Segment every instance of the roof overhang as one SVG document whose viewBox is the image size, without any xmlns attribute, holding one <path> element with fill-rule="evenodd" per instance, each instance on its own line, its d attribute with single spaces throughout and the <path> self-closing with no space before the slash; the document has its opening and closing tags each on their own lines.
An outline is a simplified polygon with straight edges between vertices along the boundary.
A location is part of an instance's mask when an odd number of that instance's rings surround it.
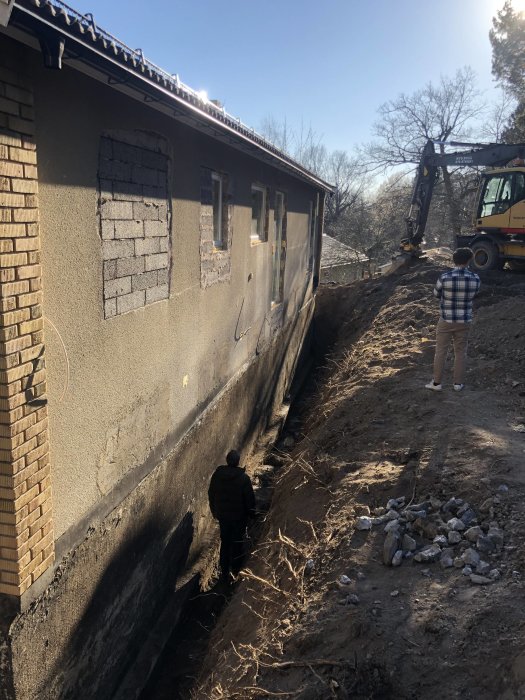
<svg viewBox="0 0 525 700">
<path fill-rule="evenodd" d="M 197 93 L 181 83 L 176 76 L 171 76 L 144 59 L 142 52 L 132 50 L 105 32 L 98 29 L 91 16 L 82 16 L 58 0 L 12 0 L 12 13 L 5 33 L 43 53 L 47 66 L 60 68 L 63 63 L 168 116 L 279 169 L 325 192 L 333 193 L 333 187 L 268 142 L 254 131 L 212 103 L 199 97 Z"/>
</svg>

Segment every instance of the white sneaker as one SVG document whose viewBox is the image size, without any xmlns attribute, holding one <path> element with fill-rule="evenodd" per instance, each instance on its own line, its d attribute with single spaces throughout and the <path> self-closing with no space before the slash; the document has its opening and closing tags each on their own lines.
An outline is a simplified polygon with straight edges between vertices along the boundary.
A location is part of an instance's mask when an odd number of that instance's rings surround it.
<svg viewBox="0 0 525 700">
<path fill-rule="evenodd" d="M 459 392 L 460 391 L 464 389 L 465 385 L 463 384 L 454 384 L 453 386 L 454 390 Z"/>
<path fill-rule="evenodd" d="M 425 388 L 435 391 L 442 391 L 442 384 L 435 384 L 433 380 L 425 385 Z"/>
</svg>

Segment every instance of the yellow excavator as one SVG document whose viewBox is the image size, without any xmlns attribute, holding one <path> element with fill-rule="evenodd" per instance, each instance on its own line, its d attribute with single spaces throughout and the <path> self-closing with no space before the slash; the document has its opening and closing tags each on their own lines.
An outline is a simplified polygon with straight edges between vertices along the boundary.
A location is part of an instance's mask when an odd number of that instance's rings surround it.
<svg viewBox="0 0 525 700">
<path fill-rule="evenodd" d="M 457 236 L 457 245 L 470 247 L 474 253 L 471 267 L 479 271 L 503 268 L 506 263 L 513 270 L 525 270 L 525 144 L 470 144 L 454 142 L 443 143 L 429 140 L 424 148 L 416 176 L 409 213 L 406 220 L 407 236 L 401 242 L 401 251 L 417 256 L 421 254 L 421 247 L 434 188 L 441 166 L 479 167 L 484 166 L 490 168 L 481 173 L 476 206 L 473 216 L 473 233 Z M 435 145 L 445 145 L 455 147 L 470 147 L 470 150 L 447 153 L 436 152 Z"/>
</svg>

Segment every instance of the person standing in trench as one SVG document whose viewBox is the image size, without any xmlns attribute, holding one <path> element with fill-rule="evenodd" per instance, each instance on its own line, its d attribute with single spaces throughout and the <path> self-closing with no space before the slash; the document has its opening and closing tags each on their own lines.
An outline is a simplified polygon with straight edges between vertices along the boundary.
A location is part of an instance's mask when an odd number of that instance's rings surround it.
<svg viewBox="0 0 525 700">
<path fill-rule="evenodd" d="M 233 577 L 237 576 L 241 568 L 243 560 L 245 536 L 248 520 L 255 516 L 255 498 L 251 481 L 244 469 L 240 465 L 240 455 L 238 451 L 232 450 L 226 455 L 226 465 L 218 466 L 212 476 L 208 491 L 209 504 L 213 517 L 219 521 L 221 544 L 219 561 L 222 581 L 229 584 Z"/>
</svg>

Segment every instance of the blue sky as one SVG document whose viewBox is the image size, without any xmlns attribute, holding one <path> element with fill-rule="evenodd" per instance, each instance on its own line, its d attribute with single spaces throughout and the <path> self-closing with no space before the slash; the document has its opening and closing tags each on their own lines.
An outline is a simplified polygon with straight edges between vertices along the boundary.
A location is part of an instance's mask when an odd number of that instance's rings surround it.
<svg viewBox="0 0 525 700">
<path fill-rule="evenodd" d="M 329 149 L 350 149 L 357 144 L 369 140 L 378 105 L 402 92 L 411 93 L 443 75 L 453 75 L 458 68 L 469 65 L 476 71 L 480 88 L 491 98 L 497 97 L 491 72 L 491 51 L 488 36 L 492 18 L 504 0 L 267 0 L 263 3 L 237 0 L 68 0 L 77 10 L 94 14 L 97 23 L 133 48 L 142 47 L 146 57 L 170 72 L 178 73 L 181 80 L 197 90 L 206 90 L 210 98 L 220 99 L 228 111 L 257 129 L 268 114 L 283 119 L 297 129 L 300 124 L 311 125 Z M 514 0 L 517 9 L 524 9 L 525 0 Z"/>
</svg>

